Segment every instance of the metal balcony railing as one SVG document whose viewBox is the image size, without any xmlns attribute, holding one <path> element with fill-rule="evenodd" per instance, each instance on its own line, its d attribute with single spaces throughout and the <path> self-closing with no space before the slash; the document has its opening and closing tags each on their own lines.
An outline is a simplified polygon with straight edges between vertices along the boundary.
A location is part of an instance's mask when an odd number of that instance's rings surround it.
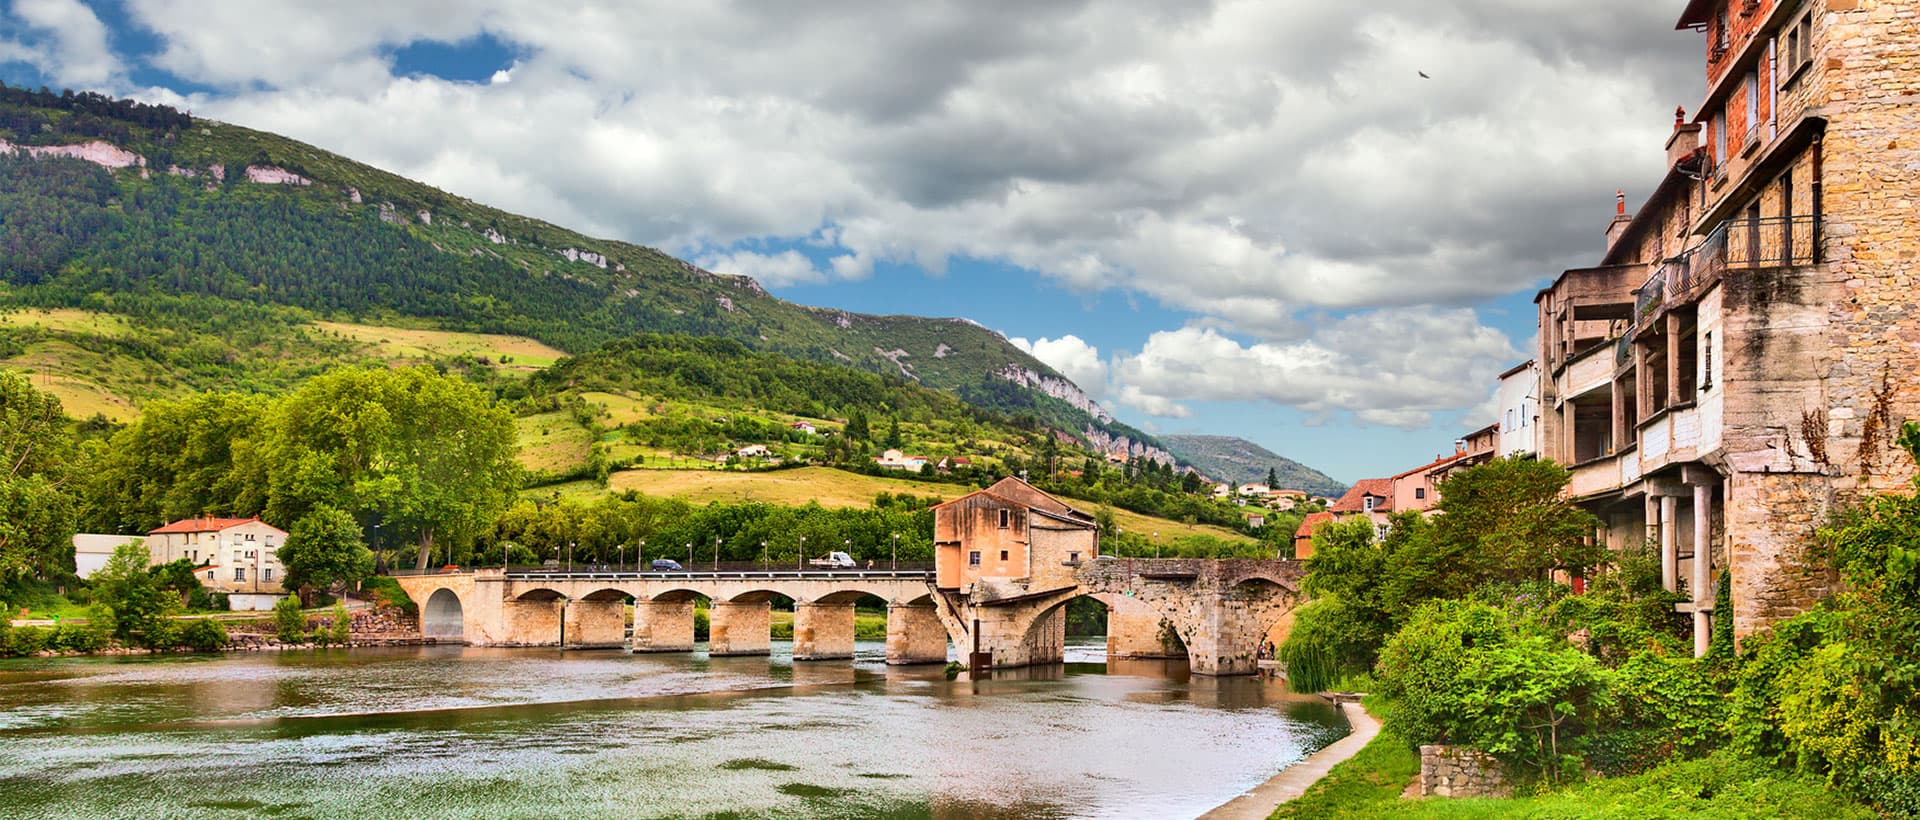
<svg viewBox="0 0 1920 820">
<path fill-rule="evenodd" d="M 1726 270 L 1749 270 L 1810 265 L 1820 263 L 1821 222 L 1818 217 L 1805 216 L 1737 219 L 1724 222 L 1695 247 L 1662 263 L 1635 292 L 1634 325 L 1623 338 L 1618 351 L 1618 360 L 1624 364 L 1630 353 L 1629 339 L 1665 303 L 1690 295 L 1698 288 L 1717 280 Z"/>
</svg>

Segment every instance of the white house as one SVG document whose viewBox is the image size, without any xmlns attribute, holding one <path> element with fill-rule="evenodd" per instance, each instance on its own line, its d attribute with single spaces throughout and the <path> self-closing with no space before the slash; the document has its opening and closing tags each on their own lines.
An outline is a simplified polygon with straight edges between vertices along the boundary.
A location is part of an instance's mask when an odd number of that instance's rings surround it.
<svg viewBox="0 0 1920 820">
<path fill-rule="evenodd" d="M 928 463 L 928 458 L 923 455 L 908 455 L 897 449 L 887 449 L 880 457 L 874 458 L 874 462 L 883 468 L 904 470 L 909 472 L 918 473 L 925 469 Z"/>
<path fill-rule="evenodd" d="M 804 421 L 799 421 L 791 424 L 789 428 L 809 435 L 813 435 L 817 434 L 817 430 L 810 422 Z"/>
<path fill-rule="evenodd" d="M 75 557 L 76 575 L 83 579 L 89 578 L 109 561 L 118 547 L 130 543 L 137 545 L 145 540 L 143 536 L 137 536 L 106 534 L 87 534 L 83 533 L 72 536 Z"/>
<path fill-rule="evenodd" d="M 185 558 L 196 565 L 218 565 L 218 571 L 210 579 L 204 569 L 195 571 L 204 586 L 213 591 L 259 593 L 280 593 L 284 571 L 277 556 L 277 550 L 287 539 L 287 533 L 256 518 L 205 518 L 186 519 L 170 523 L 149 533 L 146 543 L 151 563 L 158 565 Z"/>
<path fill-rule="evenodd" d="M 766 446 L 759 444 L 753 444 L 740 448 L 734 453 L 741 458 L 761 457 L 769 456 L 770 452 Z"/>
<path fill-rule="evenodd" d="M 1243 484 L 1237 489 L 1238 494 L 1243 497 L 1258 497 L 1263 498 L 1268 495 L 1269 489 L 1265 484 Z"/>
<path fill-rule="evenodd" d="M 1537 455 L 1541 451 L 1538 436 L 1538 397 L 1539 371 L 1535 360 L 1529 360 L 1501 374 L 1496 392 L 1496 401 L 1499 408 L 1498 429 L 1495 455 Z"/>
</svg>

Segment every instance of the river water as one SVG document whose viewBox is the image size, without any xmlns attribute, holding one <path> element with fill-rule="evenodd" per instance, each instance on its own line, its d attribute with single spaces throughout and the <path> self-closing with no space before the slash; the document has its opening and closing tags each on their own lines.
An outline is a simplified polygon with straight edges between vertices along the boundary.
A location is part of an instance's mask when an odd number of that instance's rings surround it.
<svg viewBox="0 0 1920 820">
<path fill-rule="evenodd" d="M 704 652 L 664 655 L 440 647 L 0 662 L 0 817 L 761 817 L 1191 817 L 1231 798 L 1347 732 L 1344 720 L 1323 702 L 1256 679 L 1188 677 L 1183 663 L 1120 661 L 1108 667 L 1097 639 L 1070 645 L 1067 665 L 949 682 L 938 667 L 886 667 L 882 643 L 860 643 L 855 661 L 792 663 L 778 641 L 771 658 L 708 658 Z"/>
</svg>

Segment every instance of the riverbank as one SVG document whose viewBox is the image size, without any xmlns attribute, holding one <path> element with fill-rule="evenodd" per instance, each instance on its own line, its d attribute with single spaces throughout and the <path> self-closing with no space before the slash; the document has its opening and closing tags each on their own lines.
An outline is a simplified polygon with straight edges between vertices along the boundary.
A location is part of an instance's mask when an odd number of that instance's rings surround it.
<svg viewBox="0 0 1920 820">
<path fill-rule="evenodd" d="M 1333 768 L 1349 759 L 1373 742 L 1381 728 L 1381 723 L 1358 702 L 1339 702 L 1338 707 L 1352 728 L 1350 734 L 1281 771 L 1258 786 L 1201 816 L 1199 820 L 1255 820 L 1268 817 L 1281 805 L 1299 797 L 1328 774 Z"/>
<path fill-rule="evenodd" d="M 1269 817 L 1351 820 L 1395 819 L 1474 820 L 1519 816 L 1641 819 L 1648 818 L 1795 818 L 1812 817 L 1868 820 L 1877 816 L 1873 811 L 1829 790 L 1817 779 L 1724 751 L 1696 760 L 1672 762 L 1635 776 L 1593 779 L 1555 792 L 1508 798 L 1453 799 L 1412 797 L 1420 766 L 1418 754 L 1401 738 L 1384 728 L 1359 752 L 1333 768 L 1300 797 L 1280 805 Z"/>
</svg>

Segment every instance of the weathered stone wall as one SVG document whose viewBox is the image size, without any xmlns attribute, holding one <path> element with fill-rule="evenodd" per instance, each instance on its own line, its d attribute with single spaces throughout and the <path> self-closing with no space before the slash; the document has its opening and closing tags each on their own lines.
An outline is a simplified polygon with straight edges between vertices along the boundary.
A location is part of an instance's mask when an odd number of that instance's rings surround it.
<svg viewBox="0 0 1920 820">
<path fill-rule="evenodd" d="M 630 649 L 634 652 L 679 652 L 692 651 L 695 643 L 694 604 L 692 600 L 679 601 L 657 601 L 635 602 L 634 625 L 630 641 Z"/>
<path fill-rule="evenodd" d="M 770 655 L 770 604 L 766 601 L 713 601 L 710 611 L 709 654 L 713 656 L 746 655 Z"/>
<path fill-rule="evenodd" d="M 837 659 L 853 658 L 855 639 L 855 607 L 853 603 L 831 604 L 799 602 L 795 606 L 794 614 L 792 658 L 797 661 Z"/>
<path fill-rule="evenodd" d="M 1421 796 L 1458 798 L 1481 797 L 1505 797 L 1511 795 L 1512 787 L 1498 761 L 1487 754 L 1469 748 L 1443 745 L 1422 745 L 1420 749 L 1421 768 L 1419 782 Z"/>
<path fill-rule="evenodd" d="M 942 623 L 934 606 L 922 605 L 890 604 L 888 608 L 888 629 L 886 647 L 887 664 L 894 665 L 933 663 L 945 663 L 948 658 L 948 631 Z"/>
<path fill-rule="evenodd" d="M 626 642 L 626 604 L 623 600 L 601 601 L 581 600 L 570 602 L 565 609 L 565 633 L 566 645 L 570 647 L 593 648 L 620 647 Z"/>
</svg>

